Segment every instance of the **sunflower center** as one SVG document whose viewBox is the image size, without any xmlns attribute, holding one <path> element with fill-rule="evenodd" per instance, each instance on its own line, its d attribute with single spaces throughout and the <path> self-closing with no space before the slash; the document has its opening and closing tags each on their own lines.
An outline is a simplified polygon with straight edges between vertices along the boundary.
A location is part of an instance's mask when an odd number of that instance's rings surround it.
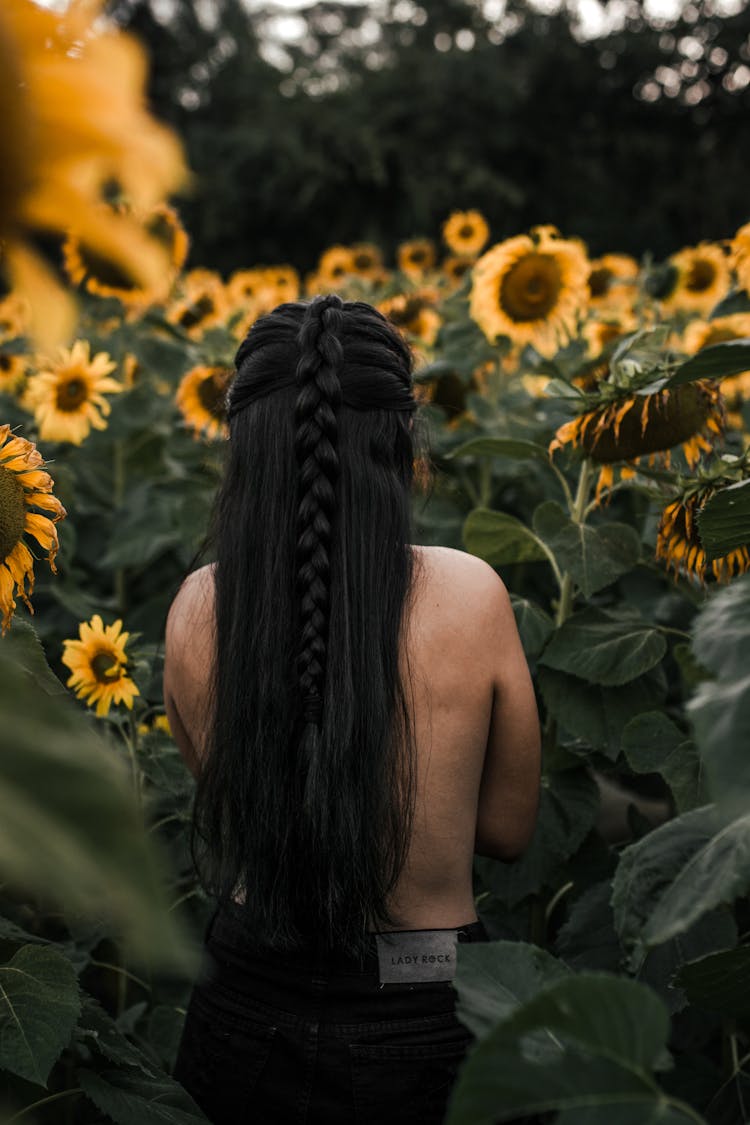
<svg viewBox="0 0 750 1125">
<path fill-rule="evenodd" d="M 12 370 L 13 364 L 12 358 L 7 353 L 0 353 L 0 372 L 7 374 Z"/>
<path fill-rule="evenodd" d="M 57 389 L 56 396 L 57 409 L 64 412 L 73 412 L 78 410 L 88 397 L 88 386 L 86 380 L 79 375 L 74 375 L 61 382 Z"/>
<path fill-rule="evenodd" d="M 90 663 L 92 672 L 99 683 L 107 684 L 118 678 L 120 673 L 120 663 L 116 656 L 109 650 L 99 650 L 91 659 Z"/>
<path fill-rule="evenodd" d="M 692 292 L 702 292 L 710 288 L 716 277 L 716 270 L 713 263 L 705 259 L 697 259 L 690 267 L 688 271 L 685 284 L 686 288 Z"/>
<path fill-rule="evenodd" d="M 212 298 L 207 295 L 203 295 L 199 299 L 188 306 L 179 318 L 179 322 L 181 326 L 187 329 L 194 327 L 200 323 L 214 312 L 215 306 Z"/>
<path fill-rule="evenodd" d="M 468 223 L 464 223 L 458 231 L 458 237 L 463 240 L 468 240 L 472 238 L 474 234 L 474 229 L 472 225 Z"/>
<path fill-rule="evenodd" d="M 553 256 L 532 252 L 516 262 L 503 277 L 500 285 L 499 300 L 503 312 L 514 322 L 544 319 L 550 314 L 557 304 L 562 287 L 561 269 Z"/>
<path fill-rule="evenodd" d="M 601 267 L 590 271 L 588 282 L 591 297 L 596 298 L 604 296 L 608 291 L 612 277 L 612 271 L 605 267 Z"/>
<path fill-rule="evenodd" d="M 78 252 L 87 275 L 101 285 L 108 288 L 130 292 L 138 288 L 138 282 L 116 264 L 98 253 L 89 246 L 79 245 Z"/>
<path fill-rule="evenodd" d="M 363 252 L 355 254 L 354 263 L 356 269 L 362 271 L 372 268 L 374 261 L 373 257 L 370 253 Z"/>
<path fill-rule="evenodd" d="M 223 420 L 225 416 L 225 406 L 226 378 L 220 374 L 213 374 L 199 382 L 197 394 L 202 407 L 213 416 Z"/>
<path fill-rule="evenodd" d="M 0 465 L 0 561 L 5 560 L 12 551 L 21 538 L 24 527 L 26 509 L 23 488 L 15 473 Z"/>
<path fill-rule="evenodd" d="M 420 264 L 426 260 L 426 251 L 422 248 L 418 248 L 411 251 L 409 255 L 409 260 L 415 264 Z"/>
</svg>

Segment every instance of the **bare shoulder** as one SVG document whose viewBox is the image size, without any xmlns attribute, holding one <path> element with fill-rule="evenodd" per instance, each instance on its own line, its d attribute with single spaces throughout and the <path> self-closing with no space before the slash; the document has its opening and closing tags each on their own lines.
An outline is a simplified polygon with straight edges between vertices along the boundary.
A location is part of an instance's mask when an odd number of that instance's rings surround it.
<svg viewBox="0 0 750 1125">
<path fill-rule="evenodd" d="M 208 564 L 192 572 L 185 578 L 171 604 L 167 621 L 167 646 L 180 646 L 186 641 L 188 634 L 192 633 L 199 637 L 204 636 L 213 619 L 214 599 L 214 564 Z"/>
<path fill-rule="evenodd" d="M 504 583 L 493 567 L 480 558 L 462 550 L 440 546 L 420 546 L 414 547 L 423 566 L 425 588 L 434 606 L 436 599 L 447 608 L 454 608 L 469 619 L 473 627 L 484 621 L 497 625 L 498 613 L 513 615 L 510 599 Z"/>
</svg>

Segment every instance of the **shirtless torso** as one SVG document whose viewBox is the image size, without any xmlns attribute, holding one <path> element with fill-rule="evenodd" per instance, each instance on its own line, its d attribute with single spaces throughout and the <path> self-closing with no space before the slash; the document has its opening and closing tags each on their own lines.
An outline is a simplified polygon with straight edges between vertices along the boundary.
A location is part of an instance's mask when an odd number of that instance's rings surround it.
<svg viewBox="0 0 750 1125">
<path fill-rule="evenodd" d="M 494 570 L 477 557 L 446 547 L 414 547 L 420 569 L 406 643 L 414 682 L 414 720 L 417 746 L 417 794 L 414 826 L 408 860 L 392 896 L 391 908 L 401 930 L 460 926 L 476 918 L 472 885 L 473 853 L 509 860 L 522 852 L 533 833 L 539 792 L 540 734 L 533 689 L 507 592 Z M 172 606 L 167 627 L 164 683 L 166 708 L 173 734 L 189 768 L 196 773 L 206 736 L 207 688 L 206 670 L 212 666 L 212 567 L 197 570 L 183 585 Z"/>
</svg>

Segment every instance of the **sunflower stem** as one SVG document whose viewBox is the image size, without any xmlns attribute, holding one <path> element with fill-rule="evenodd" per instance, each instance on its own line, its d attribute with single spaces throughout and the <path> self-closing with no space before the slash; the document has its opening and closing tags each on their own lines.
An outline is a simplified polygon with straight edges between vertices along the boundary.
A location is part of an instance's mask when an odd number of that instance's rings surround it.
<svg viewBox="0 0 750 1125">
<path fill-rule="evenodd" d="M 571 521 L 580 526 L 585 523 L 589 495 L 592 477 L 592 466 L 589 459 L 585 458 L 581 464 L 576 492 L 570 513 Z M 568 571 L 563 575 L 556 617 L 556 625 L 558 629 L 571 614 L 573 600 L 573 579 Z"/>
<path fill-rule="evenodd" d="M 113 506 L 116 514 L 123 504 L 125 493 L 125 448 L 123 439 L 118 439 L 113 444 Z M 126 591 L 125 570 L 122 566 L 114 569 L 114 594 L 117 611 L 120 616 L 124 615 L 126 606 Z"/>
<path fill-rule="evenodd" d="M 491 459 L 485 458 L 480 461 L 479 469 L 480 491 L 480 506 L 487 508 L 490 504 L 492 486 L 491 473 L 492 468 Z"/>
<path fill-rule="evenodd" d="M 10 1125 L 25 1116 L 31 1111 L 66 1097 L 82 1094 L 83 1090 L 77 1087 L 71 1089 L 63 1090 L 40 1099 L 24 1107 L 12 1116 L 6 1120 L 6 1125 Z"/>
</svg>

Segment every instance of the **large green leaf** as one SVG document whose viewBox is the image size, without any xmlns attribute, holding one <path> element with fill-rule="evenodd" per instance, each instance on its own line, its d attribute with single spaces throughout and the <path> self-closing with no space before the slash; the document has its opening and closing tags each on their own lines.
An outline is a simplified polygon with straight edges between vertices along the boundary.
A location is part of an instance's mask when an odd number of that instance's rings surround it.
<svg viewBox="0 0 750 1125">
<path fill-rule="evenodd" d="M 603 686 L 616 686 L 626 684 L 658 664 L 666 652 L 666 642 L 662 634 L 635 618 L 626 619 L 604 610 L 589 607 L 567 619 L 553 636 L 540 658 L 541 664 Z"/>
<path fill-rule="evenodd" d="M 208 1120 L 186 1091 L 173 1079 L 164 1073 L 149 1077 L 137 1071 L 121 1070 L 109 1070 L 98 1073 L 85 1069 L 77 1071 L 78 1083 L 89 1099 L 117 1125 L 208 1125 Z"/>
<path fill-rule="evenodd" d="M 661 703 L 666 691 L 666 682 L 661 666 L 657 665 L 644 675 L 616 688 L 599 686 L 587 683 L 576 676 L 546 668 L 539 668 L 537 673 L 538 681 L 547 710 L 563 729 L 588 743 L 591 747 L 613 760 L 620 754 L 623 730 L 632 717 L 640 712 L 650 710 Z"/>
<path fill-rule="evenodd" d="M 678 811 L 684 812 L 706 803 L 707 798 L 701 762 L 694 744 L 663 712 L 650 711 L 632 718 L 623 731 L 622 738 L 622 749 L 631 768 L 639 773 L 659 773 L 665 779 L 673 794 Z"/>
<path fill-rule="evenodd" d="M 739 339 L 725 342 L 704 348 L 681 365 L 669 381 L 668 386 L 672 387 L 704 378 L 725 377 L 750 370 L 750 339 Z"/>
<path fill-rule="evenodd" d="M 734 949 L 724 950 L 684 963 L 675 975 L 674 982 L 684 990 L 690 1002 L 706 1010 L 726 1016 L 744 1018 L 750 1015 L 750 946 L 744 945 Z"/>
<path fill-rule="evenodd" d="M 80 1012 L 80 1000 L 76 973 L 67 958 L 53 948 L 27 945 L 20 948 L 10 961 L 0 967 L 0 1068 L 40 1085 L 45 1085 L 51 1069 L 70 1039 Z"/>
<path fill-rule="evenodd" d="M 750 800 L 750 755 L 746 752 L 750 742 L 750 678 L 747 655 L 750 632 L 750 575 L 746 575 L 712 595 L 694 623 L 692 647 L 696 659 L 717 677 L 701 682 L 687 706 L 712 794 L 727 815 L 735 815 L 745 810 Z"/>
<path fill-rule="evenodd" d="M 469 513 L 463 526 L 463 540 L 466 550 L 495 566 L 527 561 L 539 561 L 548 557 L 546 549 L 532 532 L 519 520 L 511 515 L 484 508 L 478 508 Z"/>
<path fill-rule="evenodd" d="M 166 901 L 159 862 L 142 826 L 126 770 L 67 695 L 48 694 L 49 670 L 39 676 L 16 664 L 13 630 L 0 641 L 0 709 L 5 719 L 0 726 L 0 868 L 3 878 L 54 900 L 67 909 L 107 916 L 122 928 L 134 954 L 155 961 L 181 961 L 186 967 L 194 963 Z"/>
<path fill-rule="evenodd" d="M 573 906 L 568 918 L 558 933 L 555 945 L 556 951 L 571 968 L 601 970 L 616 972 L 620 967 L 623 954 L 618 937 L 614 929 L 611 902 L 611 880 L 593 885 L 583 892 Z"/>
<path fill-rule="evenodd" d="M 537 946 L 518 942 L 498 941 L 487 943 L 457 945 L 457 970 L 454 986 L 458 993 L 457 1012 L 461 1020 L 477 1038 L 484 1038 L 499 1021 L 503 1020 L 517 1008 L 534 997 L 542 988 L 568 975 L 569 969 L 554 957 Z"/>
<path fill-rule="evenodd" d="M 750 479 L 737 482 L 717 491 L 706 502 L 697 514 L 698 531 L 708 562 L 720 558 L 732 551 L 750 545 Z"/>
<path fill-rule="evenodd" d="M 474 861 L 480 879 L 501 901 L 512 907 L 529 895 L 538 893 L 565 861 L 574 854 L 596 822 L 599 808 L 599 795 L 597 786 L 586 769 L 576 769 L 553 773 L 543 779 L 538 816 L 532 840 L 520 858 L 510 863 L 479 857 Z"/>
<path fill-rule="evenodd" d="M 480 437 L 473 438 L 457 447 L 444 456 L 448 460 L 470 455 L 481 457 L 498 456 L 509 457 L 521 460 L 532 459 L 548 463 L 549 456 L 546 448 L 533 442 L 525 440 L 494 437 Z"/>
<path fill-rule="evenodd" d="M 635 982 L 602 974 L 586 973 L 567 978 L 545 989 L 503 1021 L 470 1053 L 461 1071 L 449 1105 L 445 1125 L 494 1125 L 522 1114 L 543 1113 L 557 1109 L 590 1113 L 596 1108 L 601 1117 L 588 1116 L 590 1122 L 637 1109 L 645 1121 L 660 1108 L 664 1111 L 663 1120 L 694 1123 L 702 1119 L 659 1090 L 652 1072 L 664 1064 L 669 1021 L 663 1005 L 649 989 Z M 559 1048 L 539 1059 L 526 1053 L 529 1034 L 544 1031 Z M 619 1116 L 620 1121 L 639 1119 Z"/>
<path fill-rule="evenodd" d="M 554 623 L 547 613 L 530 600 L 511 593 L 510 597 L 516 623 L 526 656 L 530 658 L 536 657 L 541 651 L 554 629 Z"/>
<path fill-rule="evenodd" d="M 532 526 L 537 536 L 549 546 L 563 572 L 568 572 L 587 598 L 610 584 L 633 568 L 637 563 L 641 553 L 640 540 L 634 529 L 625 524 L 613 522 L 596 527 L 576 523 L 569 518 L 560 505 L 553 501 L 544 501 L 534 512 Z"/>
</svg>

